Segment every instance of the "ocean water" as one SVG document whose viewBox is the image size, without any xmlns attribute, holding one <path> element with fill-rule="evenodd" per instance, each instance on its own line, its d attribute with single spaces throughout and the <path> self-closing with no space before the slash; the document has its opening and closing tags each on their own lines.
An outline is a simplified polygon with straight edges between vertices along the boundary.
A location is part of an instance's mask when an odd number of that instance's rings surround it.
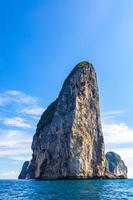
<svg viewBox="0 0 133 200">
<path fill-rule="evenodd" d="M 71 180 L 61 181 L 63 180 L 57 181 L 36 181 L 14 180 L 0 180 L 0 200 L 120 200 L 125 200 L 130 199 L 128 200 L 133 200 L 133 179 L 128 179 L 130 180 Z"/>
</svg>

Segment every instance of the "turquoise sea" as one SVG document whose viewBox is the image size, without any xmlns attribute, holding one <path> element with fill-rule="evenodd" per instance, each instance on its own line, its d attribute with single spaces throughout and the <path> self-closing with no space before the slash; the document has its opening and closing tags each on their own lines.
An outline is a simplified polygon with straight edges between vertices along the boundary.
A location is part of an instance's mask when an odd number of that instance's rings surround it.
<svg viewBox="0 0 133 200">
<path fill-rule="evenodd" d="M 68 180 L 62 181 L 63 180 L 57 181 L 35 181 L 15 180 L 0 180 L 0 200 L 120 200 L 125 200 L 130 199 L 128 200 L 133 200 L 133 179 L 129 179 L 127 180 L 72 180 L 66 181 Z"/>
</svg>

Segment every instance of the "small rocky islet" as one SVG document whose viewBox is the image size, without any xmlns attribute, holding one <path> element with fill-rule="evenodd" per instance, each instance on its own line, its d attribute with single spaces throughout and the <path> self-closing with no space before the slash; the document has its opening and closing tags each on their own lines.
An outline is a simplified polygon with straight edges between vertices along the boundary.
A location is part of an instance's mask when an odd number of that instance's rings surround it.
<svg viewBox="0 0 133 200">
<path fill-rule="evenodd" d="M 104 179 L 127 178 L 127 168 L 119 155 L 113 152 L 109 152 L 105 155 L 105 146 L 100 117 L 99 96 L 96 73 L 94 67 L 88 62 L 84 61 L 76 65 L 65 81 L 58 97 L 43 113 L 37 125 L 36 133 L 33 138 L 32 147 L 33 152 L 31 161 L 26 161 L 23 165 L 22 170 L 18 178 L 21 179 L 37 179 L 41 180 L 56 179 L 87 179 L 92 178 Z"/>
</svg>

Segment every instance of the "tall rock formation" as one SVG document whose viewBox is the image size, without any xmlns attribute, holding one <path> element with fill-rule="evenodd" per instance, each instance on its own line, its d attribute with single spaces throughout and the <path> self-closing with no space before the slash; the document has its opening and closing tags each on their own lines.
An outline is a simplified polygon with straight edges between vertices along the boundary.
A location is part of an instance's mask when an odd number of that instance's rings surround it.
<svg viewBox="0 0 133 200">
<path fill-rule="evenodd" d="M 64 82 L 63 87 L 60 93 L 58 98 L 49 106 L 43 114 L 37 126 L 36 132 L 34 136 L 32 146 L 33 154 L 31 162 L 29 166 L 28 172 L 25 178 L 46 179 L 58 179 L 81 178 L 87 178 L 100 177 L 104 176 L 105 166 L 105 151 L 103 135 L 101 126 L 99 104 L 99 97 L 97 81 L 96 74 L 92 64 L 85 62 L 81 62 L 76 66 Z M 31 173 L 29 169 L 32 169 L 32 173 Z"/>
<path fill-rule="evenodd" d="M 120 178 L 127 178 L 127 175 L 128 171 L 126 166 L 124 162 L 119 155 L 113 152 L 108 152 L 106 155 L 106 171 L 111 173 L 116 176 Z"/>
<path fill-rule="evenodd" d="M 81 62 L 75 67 L 65 81 L 58 97 L 44 112 L 37 126 L 36 132 L 33 138 L 32 148 L 33 152 L 32 159 L 30 162 L 25 162 L 18 179 L 67 179 L 76 178 L 74 179 L 83 178 L 127 178 L 127 168 L 119 156 L 113 152 L 108 152 L 105 160 L 105 150 L 100 118 L 99 98 L 96 74 L 92 64 L 85 62 Z"/>
</svg>

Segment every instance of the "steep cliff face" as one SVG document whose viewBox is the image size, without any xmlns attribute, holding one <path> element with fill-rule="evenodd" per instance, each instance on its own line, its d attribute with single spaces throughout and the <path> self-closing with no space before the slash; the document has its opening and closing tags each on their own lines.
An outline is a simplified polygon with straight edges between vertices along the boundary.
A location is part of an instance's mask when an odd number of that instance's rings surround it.
<svg viewBox="0 0 133 200">
<path fill-rule="evenodd" d="M 25 161 L 22 167 L 22 169 L 18 178 L 19 179 L 34 179 L 35 177 L 35 172 L 34 163 L 31 162 L 33 161 Z"/>
<path fill-rule="evenodd" d="M 128 171 L 126 166 L 123 161 L 119 155 L 113 152 L 108 152 L 106 155 L 106 170 L 111 173 L 118 177 L 123 178 L 127 178 L 127 171 Z"/>
<path fill-rule="evenodd" d="M 30 173 L 27 173 L 26 178 L 52 179 L 69 178 L 87 178 L 100 177 L 104 175 L 105 167 L 105 154 L 104 141 L 101 126 L 99 104 L 99 98 L 97 82 L 95 70 L 91 64 L 87 62 L 81 62 L 76 66 L 64 82 L 63 87 L 56 101 L 51 104 L 43 114 L 37 126 L 36 132 L 34 136 L 32 145 L 33 155 L 31 163 L 29 168 L 32 168 L 32 177 L 30 177 Z"/>
<path fill-rule="evenodd" d="M 27 171 L 29 167 L 30 162 L 29 161 L 25 161 L 22 167 L 22 169 L 20 174 L 18 178 L 21 179 L 25 179 L 27 175 Z"/>
</svg>

